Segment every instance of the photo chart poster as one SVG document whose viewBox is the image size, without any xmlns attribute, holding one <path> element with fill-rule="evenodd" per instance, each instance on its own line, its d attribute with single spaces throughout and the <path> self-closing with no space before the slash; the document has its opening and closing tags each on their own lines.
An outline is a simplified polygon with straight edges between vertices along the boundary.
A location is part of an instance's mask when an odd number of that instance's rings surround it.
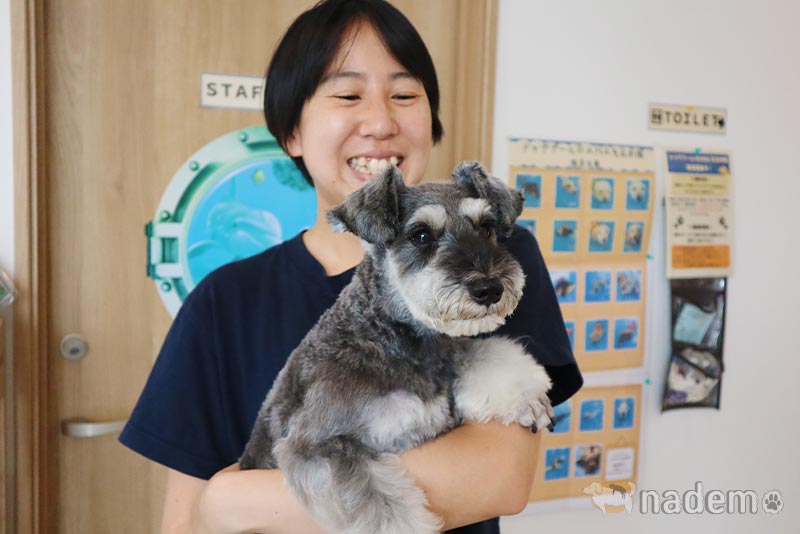
<svg viewBox="0 0 800 534">
<path fill-rule="evenodd" d="M 647 253 L 651 231 L 655 189 L 654 151 L 652 147 L 536 139 L 512 138 L 510 142 L 510 163 L 509 185 L 521 191 L 524 197 L 523 213 L 516 222 L 535 235 L 547 264 L 578 365 L 583 372 L 643 367 Z"/>
<path fill-rule="evenodd" d="M 667 149 L 665 156 L 667 184 L 666 193 L 667 278 L 708 278 L 729 276 L 731 272 L 732 245 L 733 241 L 732 186 L 730 155 L 723 151 L 704 152 L 700 149 Z"/>
<path fill-rule="evenodd" d="M 574 397 L 554 408 L 554 430 L 545 432 L 540 443 L 535 479 L 529 499 L 530 503 L 568 498 L 585 497 L 584 488 L 597 481 L 626 483 L 631 482 L 636 483 L 637 475 L 641 412 L 642 384 L 629 384 L 600 387 L 584 387 Z"/>
</svg>

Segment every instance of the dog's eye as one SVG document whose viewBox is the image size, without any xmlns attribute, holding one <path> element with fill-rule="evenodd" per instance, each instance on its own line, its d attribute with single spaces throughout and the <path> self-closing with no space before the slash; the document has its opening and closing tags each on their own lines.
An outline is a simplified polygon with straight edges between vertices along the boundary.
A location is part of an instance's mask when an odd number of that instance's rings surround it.
<svg viewBox="0 0 800 534">
<path fill-rule="evenodd" d="M 424 227 L 416 230 L 411 234 L 410 239 L 413 244 L 417 246 L 423 246 L 432 244 L 436 241 L 436 237 L 430 228 Z"/>
</svg>

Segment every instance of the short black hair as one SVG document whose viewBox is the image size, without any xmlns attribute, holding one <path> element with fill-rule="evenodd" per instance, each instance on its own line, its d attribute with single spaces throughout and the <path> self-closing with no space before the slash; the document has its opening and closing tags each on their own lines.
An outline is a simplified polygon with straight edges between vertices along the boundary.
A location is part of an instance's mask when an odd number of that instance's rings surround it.
<svg viewBox="0 0 800 534">
<path fill-rule="evenodd" d="M 335 58 L 348 31 L 362 23 L 370 23 L 396 60 L 422 83 L 428 99 L 432 116 L 432 141 L 438 144 L 444 133 L 439 114 L 439 90 L 437 76 L 432 59 L 422 39 L 410 21 L 396 8 L 384 0 L 322 0 L 297 18 L 282 37 L 268 67 L 264 95 L 264 116 L 269 130 L 282 148 L 286 151 L 287 143 L 299 123 L 304 104 L 314 94 L 331 63 Z M 295 164 L 312 187 L 313 181 L 301 157 L 292 157 Z"/>
</svg>

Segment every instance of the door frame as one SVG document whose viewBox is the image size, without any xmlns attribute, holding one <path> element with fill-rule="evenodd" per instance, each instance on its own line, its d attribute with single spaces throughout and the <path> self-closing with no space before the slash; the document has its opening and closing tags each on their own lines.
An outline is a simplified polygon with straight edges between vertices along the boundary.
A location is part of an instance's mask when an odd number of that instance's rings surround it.
<svg viewBox="0 0 800 534">
<path fill-rule="evenodd" d="M 11 490 L 7 496 L 5 533 L 58 532 L 57 517 L 58 472 L 56 444 L 59 438 L 59 423 L 53 402 L 48 393 L 48 361 L 52 347 L 48 346 L 48 308 L 49 266 L 47 185 L 49 178 L 47 171 L 46 104 L 43 88 L 46 84 L 45 45 L 45 0 L 10 0 L 13 117 L 15 281 L 19 295 L 14 304 L 12 390 L 13 417 L 4 436 L 11 438 L 7 444 L 9 463 L 0 462 L 0 478 L 10 481 Z M 491 168 L 496 42 L 498 0 L 484 0 L 480 2 L 463 2 L 458 6 L 458 59 L 459 71 L 455 102 L 455 127 L 448 134 L 453 140 L 453 160 L 478 159 Z"/>
<path fill-rule="evenodd" d="M 7 533 L 56 532 L 52 467 L 54 456 L 50 452 L 56 421 L 48 417 L 47 344 L 48 320 L 47 305 L 48 227 L 46 185 L 46 153 L 44 92 L 40 88 L 45 87 L 44 38 L 44 0 L 11 0 L 10 5 L 12 72 L 14 186 L 14 271 L 18 297 L 14 304 L 13 329 L 12 401 L 11 442 L 7 444 L 10 462 L 4 475 L 11 483 L 7 504 Z"/>
</svg>

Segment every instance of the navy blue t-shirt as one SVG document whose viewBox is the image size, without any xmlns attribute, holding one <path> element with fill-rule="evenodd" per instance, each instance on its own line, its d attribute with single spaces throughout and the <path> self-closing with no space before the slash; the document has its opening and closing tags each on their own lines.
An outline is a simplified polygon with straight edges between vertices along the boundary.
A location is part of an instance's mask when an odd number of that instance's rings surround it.
<svg viewBox="0 0 800 534">
<path fill-rule="evenodd" d="M 298 236 L 252 257 L 225 265 L 204 278 L 186 298 L 169 331 L 140 398 L 119 439 L 124 445 L 156 462 L 186 474 L 205 479 L 237 461 L 246 444 L 259 409 L 289 355 L 352 278 L 354 269 L 329 277 Z M 538 244 L 529 232 L 517 226 L 506 244 L 523 267 L 527 281 L 518 308 L 498 332 L 521 340 L 546 368 L 554 384 L 550 394 L 554 405 L 567 399 L 581 387 L 582 379 L 574 359 L 558 304 Z M 450 531 L 462 534 L 490 534 L 500 532 L 497 519 Z"/>
</svg>

